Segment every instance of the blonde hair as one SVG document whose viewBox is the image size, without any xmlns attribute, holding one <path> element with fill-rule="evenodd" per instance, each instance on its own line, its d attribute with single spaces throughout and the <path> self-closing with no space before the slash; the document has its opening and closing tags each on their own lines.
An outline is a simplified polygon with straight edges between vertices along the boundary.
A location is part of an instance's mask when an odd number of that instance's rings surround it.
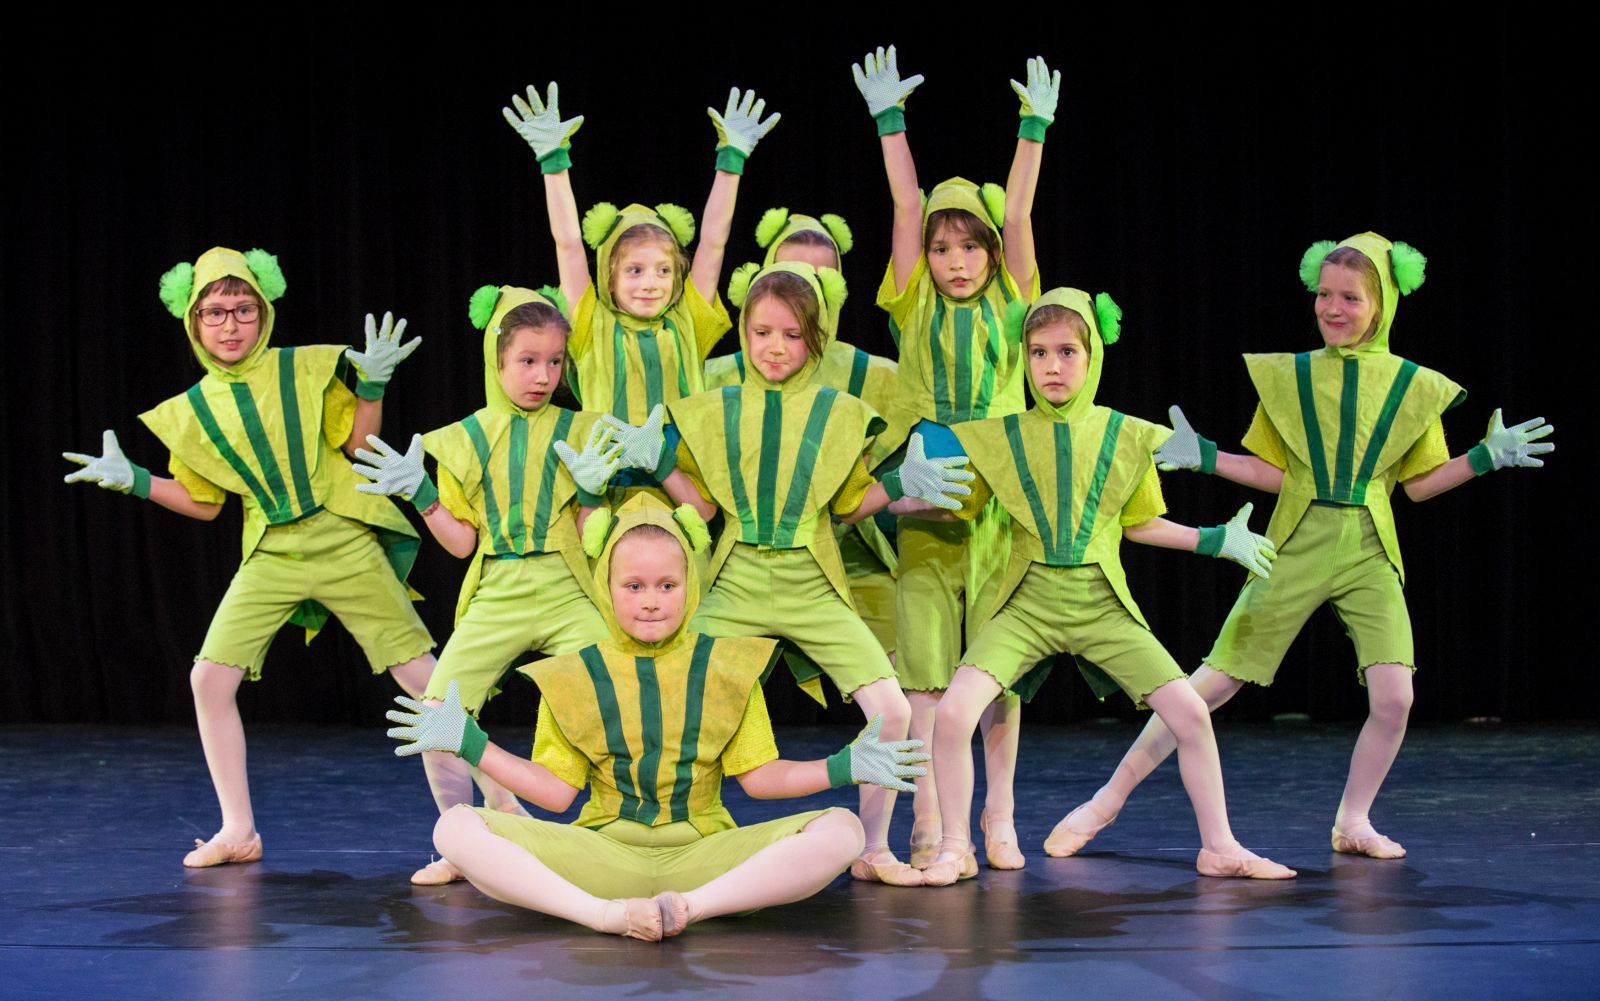
<svg viewBox="0 0 1600 1001">
<path fill-rule="evenodd" d="M 688 257 L 671 232 L 660 226 L 650 223 L 641 223 L 630 227 L 618 236 L 609 254 L 610 265 L 608 279 L 608 290 L 615 295 L 616 275 L 615 261 L 631 246 L 642 243 L 653 243 L 666 247 L 672 259 L 674 272 L 671 300 L 675 302 L 682 293 L 684 282 L 688 273 L 689 263 Z"/>
<path fill-rule="evenodd" d="M 1085 351 L 1091 351 L 1090 342 L 1090 329 L 1086 320 L 1076 311 L 1064 306 L 1052 303 L 1040 307 L 1029 314 L 1024 325 L 1024 344 L 1034 331 L 1057 324 L 1064 324 L 1074 331 Z"/>
</svg>

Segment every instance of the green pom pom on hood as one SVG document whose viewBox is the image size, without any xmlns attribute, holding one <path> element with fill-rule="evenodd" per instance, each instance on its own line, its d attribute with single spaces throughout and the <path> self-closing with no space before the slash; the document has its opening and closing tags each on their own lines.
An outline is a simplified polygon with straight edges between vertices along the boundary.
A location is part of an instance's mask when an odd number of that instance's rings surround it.
<svg viewBox="0 0 1600 1001">
<path fill-rule="evenodd" d="M 993 224 L 997 228 L 1003 226 L 1005 213 L 1005 191 L 1000 185 L 992 183 L 984 183 L 980 189 L 981 198 L 988 215 Z"/>
<path fill-rule="evenodd" d="M 469 299 L 468 317 L 473 328 L 481 331 L 486 329 L 493 314 L 494 308 L 500 297 L 500 287 L 492 285 L 486 285 L 477 289 Z"/>
<path fill-rule="evenodd" d="M 1120 324 L 1123 312 L 1107 292 L 1100 292 L 1095 296 L 1094 303 L 1095 318 L 1097 322 L 1101 341 L 1106 346 L 1114 344 L 1120 339 Z"/>
<path fill-rule="evenodd" d="M 162 275 L 159 282 L 159 297 L 173 316 L 180 319 L 184 318 L 188 306 L 193 285 L 194 266 L 187 262 L 180 262 Z"/>
<path fill-rule="evenodd" d="M 591 512 L 582 529 L 581 542 L 583 550 L 590 559 L 597 559 L 605 548 L 611 530 L 615 523 L 615 519 L 609 507 L 600 507 Z"/>
<path fill-rule="evenodd" d="M 1401 295 L 1409 295 L 1424 283 L 1427 260 L 1423 254 L 1408 244 L 1401 242 L 1395 242 L 1390 249 L 1390 259 L 1397 288 Z"/>
<path fill-rule="evenodd" d="M 704 551 L 712 544 L 708 526 L 694 507 L 688 504 L 682 504 L 673 510 L 672 515 L 682 528 L 692 551 L 698 553 Z"/>
<path fill-rule="evenodd" d="M 544 285 L 537 290 L 539 294 L 552 304 L 566 318 L 570 318 L 570 305 L 564 294 L 558 287 L 550 285 Z"/>
<path fill-rule="evenodd" d="M 786 207 L 767 210 L 757 228 L 757 244 L 765 249 L 764 264 L 775 264 L 780 248 L 798 233 L 808 232 L 820 234 L 832 244 L 836 254 L 841 259 L 853 246 L 853 235 L 843 218 L 831 213 L 816 217 L 799 213 L 791 213 Z"/>
<path fill-rule="evenodd" d="M 1320 271 L 1324 258 L 1339 246 L 1334 241 L 1324 240 L 1315 243 L 1309 247 L 1303 255 L 1299 265 L 1299 275 L 1307 290 L 1315 292 L 1320 282 Z"/>
<path fill-rule="evenodd" d="M 755 234 L 758 246 L 764 249 L 772 246 L 777 236 L 784 228 L 789 216 L 788 208 L 776 207 L 767 210 L 762 216 L 756 227 Z"/>
<path fill-rule="evenodd" d="M 853 249 L 853 234 L 844 218 L 834 213 L 826 213 L 818 218 L 833 240 L 840 256 L 847 254 Z"/>
<path fill-rule="evenodd" d="M 686 209 L 673 203 L 660 203 L 655 207 L 657 215 L 666 223 L 680 247 L 684 247 L 693 241 L 695 233 L 695 221 L 693 215 Z"/>
<path fill-rule="evenodd" d="M 268 301 L 276 301 L 286 292 L 286 281 L 276 256 L 258 248 L 245 252 L 244 257 L 247 264 L 256 277 L 258 288 Z"/>
<path fill-rule="evenodd" d="M 597 297 L 608 310 L 616 310 L 611 291 L 611 258 L 620 237 L 637 226 L 650 226 L 660 230 L 681 250 L 694 238 L 695 224 L 692 214 L 680 206 L 666 203 L 651 207 L 635 203 L 618 210 L 610 203 L 599 203 L 586 213 L 582 225 L 584 241 L 597 252 L 594 281 Z M 675 275 L 675 293 L 661 313 L 668 311 L 677 303 L 688 274 Z"/>
<path fill-rule="evenodd" d="M 747 331 L 747 314 L 746 309 L 752 288 L 765 277 L 777 272 L 786 272 L 804 279 L 819 303 L 824 350 L 836 340 L 840 311 L 847 296 L 847 286 L 841 273 L 831 268 L 814 269 L 811 265 L 798 261 L 785 261 L 766 265 L 746 264 L 737 269 L 729 283 L 728 297 L 740 310 L 736 328 L 741 348 L 747 360 L 751 357 Z M 754 364 L 746 364 L 744 383 L 761 389 L 784 391 L 803 388 L 809 384 L 821 363 L 821 352 L 809 354 L 802 368 L 780 384 L 767 379 Z"/>
<path fill-rule="evenodd" d="M 687 515 L 682 507 L 674 511 L 649 493 L 638 493 L 615 511 L 614 524 L 607 524 L 603 530 L 604 544 L 595 557 L 594 572 L 597 606 L 611 631 L 611 643 L 627 655 L 661 657 L 677 647 L 690 632 L 688 625 L 693 619 L 701 597 L 699 562 L 692 555 L 711 542 L 704 523 L 689 507 Z M 609 583 L 614 549 L 630 530 L 644 524 L 656 525 L 671 534 L 683 549 L 686 570 L 684 615 L 679 627 L 668 637 L 657 643 L 643 643 L 623 632 L 616 618 Z M 586 552 L 590 527 L 603 511 L 595 510 L 585 525 Z"/>
<path fill-rule="evenodd" d="M 592 249 L 598 249 L 615 227 L 620 217 L 621 213 L 613 203 L 601 202 L 590 208 L 585 214 L 581 223 L 581 233 L 583 241 Z"/>
<path fill-rule="evenodd" d="M 742 308 L 746 300 L 751 282 L 761 270 L 761 265 L 752 262 L 739 266 L 730 276 L 727 292 L 728 300 L 737 308 Z"/>
</svg>

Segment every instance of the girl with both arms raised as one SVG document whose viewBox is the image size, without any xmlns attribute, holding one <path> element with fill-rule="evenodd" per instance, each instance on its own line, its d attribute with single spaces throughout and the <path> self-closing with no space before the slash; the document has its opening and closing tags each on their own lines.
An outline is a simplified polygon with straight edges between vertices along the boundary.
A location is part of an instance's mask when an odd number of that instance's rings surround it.
<svg viewBox="0 0 1600 1001">
<path fill-rule="evenodd" d="M 836 523 L 834 531 L 855 609 L 892 661 L 895 656 L 896 580 L 898 561 L 893 545 L 875 518 L 864 518 L 852 524 Z M 765 263 L 798 262 L 839 271 L 841 257 L 850 251 L 854 238 L 844 218 L 831 214 L 814 217 L 775 207 L 765 213 L 756 231 L 757 244 L 766 249 Z M 839 339 L 835 329 L 830 326 L 813 382 L 861 399 L 878 414 L 889 413 L 896 384 L 896 362 L 868 353 Z M 742 351 L 707 360 L 705 381 L 708 389 L 737 384 L 745 379 L 747 362 Z"/>
<path fill-rule="evenodd" d="M 924 459 L 921 436 L 913 435 L 904 464 L 878 482 L 868 473 L 862 456 L 883 422 L 860 400 L 813 382 L 829 328 L 836 324 L 845 286 L 836 271 L 792 262 L 741 268 L 730 285 L 729 297 L 741 306 L 741 341 L 748 367 L 744 383 L 672 403 L 668 408 L 681 439 L 675 450 L 660 448 L 664 459 L 652 470 L 669 494 L 709 518 L 721 509 L 726 527 L 711 561 L 711 584 L 693 627 L 719 636 L 774 635 L 792 642 L 870 717 L 882 715 L 882 733 L 892 741 L 904 737 L 910 713 L 891 664 L 851 605 L 848 583 L 830 525 L 830 515 L 856 522 L 908 495 L 948 508 L 965 490 L 965 456 L 936 460 Z M 859 879 L 918 886 L 922 874 L 895 859 L 887 843 L 894 793 L 863 789 L 861 812 L 867 843 L 850 872 Z M 622 435 L 626 447 L 648 432 L 629 430 Z"/>
<path fill-rule="evenodd" d="M 1294 871 L 1250 853 L 1234 839 L 1227 820 L 1219 759 L 1206 707 L 1152 633 L 1129 593 L 1119 558 L 1120 539 L 1228 558 L 1265 577 L 1273 551 L 1269 542 L 1247 530 L 1248 505 L 1224 526 L 1196 530 L 1167 521 L 1151 452 L 1166 430 L 1094 403 L 1106 348 L 1119 337 L 1121 312 L 1104 292 L 1093 302 L 1079 289 L 1061 288 L 1043 295 L 1030 308 L 1018 300 L 1007 310 L 1008 339 L 1025 344 L 1034 406 L 1024 413 L 957 424 L 953 431 L 980 474 L 959 516 L 973 518 L 991 493 L 1012 515 L 1013 541 L 1009 565 L 1000 576 L 987 614 L 938 706 L 934 735 L 943 838 L 939 855 L 923 872 L 928 885 L 946 885 L 978 873 L 968 834 L 972 785 L 971 736 L 981 714 L 1008 690 L 1031 695 L 1051 670 L 1046 658 L 1069 651 L 1100 698 L 1120 687 L 1139 705 L 1151 708 L 1177 735 L 1183 781 L 1196 813 L 1203 844 L 1195 866 L 1203 875 L 1292 878 Z"/>
<path fill-rule="evenodd" d="M 230 493 L 240 497 L 244 507 L 243 558 L 203 640 L 190 675 L 202 744 L 223 817 L 220 829 L 183 859 L 189 868 L 258 860 L 263 852 L 249 793 L 244 732 L 235 697 L 242 679 L 258 680 L 269 643 L 286 620 L 304 626 L 312 636 L 333 612 L 359 642 L 374 673 L 389 672 L 407 693 L 421 694 L 434 667 L 431 638 L 413 608 L 404 580 L 418 548 L 417 535 L 391 502 L 355 493 L 356 478 L 341 449 L 348 450 L 380 427 L 384 391 L 397 364 L 421 343 L 400 343 L 405 324 L 386 315 L 381 328 L 367 315 L 365 351 L 325 345 L 271 348 L 276 301 L 287 287 L 276 258 L 262 250 L 211 249 L 193 264 L 181 263 L 161 277 L 160 298 L 185 327 L 190 345 L 205 374 L 195 386 L 140 416 L 170 451 L 170 478 L 156 476 L 125 458 L 112 431 L 105 431 L 103 455 L 64 454 L 85 467 L 65 477 L 148 499 L 183 516 L 213 521 Z M 461 763 L 436 759 L 423 762 L 436 803 L 441 812 L 470 792 L 470 779 Z M 353 395 L 340 378 L 347 359 L 360 379 Z"/>
<path fill-rule="evenodd" d="M 924 204 L 905 131 L 903 102 L 923 77 L 900 78 L 893 47 L 869 55 L 853 74 L 877 124 L 894 210 L 892 257 L 876 301 L 889 314 L 900 352 L 898 380 L 887 433 L 874 445 L 874 460 L 891 455 L 920 421 L 951 425 L 1021 412 L 1025 406 L 1018 344 L 1003 337 L 1000 321 L 1008 302 L 1031 299 L 1039 289 L 1031 217 L 1046 128 L 1054 119 L 1061 79 L 1039 59 L 1029 60 L 1027 85 L 1011 82 L 1021 99 L 1021 124 L 1006 189 L 953 178 L 935 187 Z M 898 535 L 897 672 L 912 705 L 912 735 L 930 740 L 939 695 L 948 685 L 966 638 L 973 637 L 980 588 L 1006 565 L 1010 531 L 1005 511 L 992 503 L 973 520 L 954 522 L 902 520 Z M 982 720 L 989 793 L 983 817 L 986 853 L 992 867 L 1020 868 L 1025 861 L 1017 846 L 1010 793 L 1021 713 L 1017 699 L 1007 696 L 986 711 Z M 940 841 L 938 796 L 932 776 L 917 784 L 911 861 L 920 867 L 932 859 Z"/>
<path fill-rule="evenodd" d="M 578 394 L 585 410 L 609 413 L 634 425 L 660 420 L 655 408 L 701 391 L 703 365 L 708 352 L 731 324 L 716 292 L 744 161 L 781 116 L 775 114 L 763 121 L 764 102 L 733 89 L 724 114 L 708 109 L 718 136 L 715 179 L 705 207 L 700 240 L 690 266 L 682 250 L 694 237 L 693 216 L 677 205 L 630 205 L 620 211 L 609 203 L 597 204 L 580 224 L 570 179 L 569 140 L 585 119 L 560 120 L 555 83 L 543 103 L 530 85 L 526 102 L 515 96 L 504 117 L 533 148 L 544 176 L 550 227 L 555 242 L 561 292 L 574 307 L 568 352 L 576 368 Z M 595 272 L 592 279 L 584 244 L 596 250 Z"/>
<path fill-rule="evenodd" d="M 753 798 L 792 798 L 859 781 L 906 788 L 905 777 L 921 773 L 913 742 L 878 743 L 875 719 L 854 742 L 824 761 L 779 760 L 759 683 L 775 657 L 776 642 L 757 638 L 715 638 L 697 633 L 689 623 L 701 592 L 691 551 L 710 542 L 703 521 L 688 507 L 672 513 L 646 494 L 624 503 L 613 525 L 608 511 L 597 512 L 585 528 L 586 548 L 597 555 L 595 582 L 610 638 L 524 669 L 542 693 L 531 762 L 492 745 L 459 703 L 453 682 L 441 708 L 398 699 L 411 713 L 390 712 L 391 736 L 416 742 L 396 749 L 401 754 L 430 749 L 455 751 L 537 806 L 563 812 L 586 784 L 592 793 L 573 826 L 459 806 L 440 819 L 435 844 L 483 893 L 605 932 L 654 941 L 677 934 L 694 921 L 804 899 L 828 885 L 862 846 L 862 827 L 849 812 L 831 808 L 737 829 L 720 800 L 721 777 L 732 774 Z"/>
<path fill-rule="evenodd" d="M 506 671 L 533 653 L 566 654 L 606 637 L 606 625 L 596 607 L 591 574 L 579 542 L 582 515 L 602 501 L 579 486 L 557 457 L 603 478 L 616 468 L 620 451 L 595 413 L 576 413 L 548 403 L 562 378 L 569 330 L 560 293 L 549 287 L 539 292 L 512 286 L 483 286 L 472 296 L 468 311 L 473 327 L 482 330 L 485 406 L 462 420 L 414 439 L 403 456 L 375 436 L 368 439 L 373 451 L 358 450 L 356 471 L 376 481 L 356 487 L 363 492 L 407 496 L 437 541 L 454 556 L 471 559 L 456 608 L 455 627 L 423 698 L 437 705 L 450 685 L 458 686 L 461 706 L 476 717 Z M 438 884 L 462 878 L 451 862 L 441 858 L 413 875 L 413 883 Z M 504 812 L 523 813 L 512 795 L 480 775 L 487 805 Z M 424 450 L 437 460 L 437 488 L 423 469 Z M 573 446 L 586 441 L 582 454 Z"/>
<path fill-rule="evenodd" d="M 1311 247 L 1301 261 L 1300 277 L 1316 296 L 1314 308 L 1324 348 L 1297 354 L 1244 355 L 1260 400 L 1243 444 L 1253 455 L 1225 453 L 1193 431 L 1177 406 L 1170 411 L 1176 430 L 1156 454 L 1164 468 L 1196 469 L 1279 495 L 1267 530 L 1279 553 L 1271 578 L 1249 578 L 1210 652 L 1189 682 L 1213 711 L 1246 683 L 1271 684 L 1283 655 L 1311 612 L 1331 601 L 1357 649 L 1357 679 L 1369 689 L 1369 716 L 1359 735 L 1332 832 L 1333 851 L 1382 858 L 1404 857 L 1405 848 L 1374 830 L 1368 812 L 1402 742 L 1412 698 L 1413 640 L 1402 588 L 1404 579 L 1389 496 L 1398 482 L 1413 501 L 1425 500 L 1494 469 L 1539 465 L 1554 445 L 1538 441 L 1554 431 L 1541 417 L 1507 428 L 1496 409 L 1484 440 L 1460 457 L 1449 457 L 1440 416 L 1466 396 L 1457 383 L 1389 352 L 1389 337 L 1400 296 L 1423 284 L 1425 260 L 1415 249 L 1367 232 L 1336 245 L 1327 240 Z M 1112 822 L 1133 790 L 1173 749 L 1173 736 L 1161 719 L 1151 720 L 1103 788 L 1059 822 L 1045 848 L 1051 855 L 1071 855 Z"/>
</svg>

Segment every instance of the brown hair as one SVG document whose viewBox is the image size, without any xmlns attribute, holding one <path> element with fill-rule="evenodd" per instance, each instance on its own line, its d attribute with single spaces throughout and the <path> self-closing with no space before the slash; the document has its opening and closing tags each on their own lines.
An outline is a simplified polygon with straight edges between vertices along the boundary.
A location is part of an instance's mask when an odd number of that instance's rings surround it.
<svg viewBox="0 0 1600 1001">
<path fill-rule="evenodd" d="M 265 312 L 266 304 L 262 296 L 249 282 L 236 276 L 228 275 L 210 282 L 200 290 L 196 297 L 192 311 L 198 311 L 201 302 L 207 295 L 248 295 L 252 297 L 261 311 Z"/>
<path fill-rule="evenodd" d="M 1001 243 L 997 233 L 971 212 L 963 209 L 951 208 L 935 211 L 929 215 L 924 223 L 923 242 L 924 255 L 934 236 L 942 227 L 969 237 L 979 244 L 987 255 L 989 263 L 988 276 L 990 280 L 1000 274 Z"/>
<path fill-rule="evenodd" d="M 811 229 L 807 229 L 794 232 L 783 240 L 777 248 L 779 252 L 783 247 L 789 245 L 816 247 L 824 247 L 832 251 L 834 256 L 834 262 L 831 266 L 837 269 L 839 265 L 840 255 L 837 243 L 826 233 Z"/>
<path fill-rule="evenodd" d="M 565 337 L 570 336 L 570 324 L 558 309 L 544 302 L 530 301 L 508 311 L 501 320 L 496 345 L 497 367 L 503 367 L 503 356 L 517 331 L 525 327 L 537 329 L 555 327 Z"/>
<path fill-rule="evenodd" d="M 615 294 L 616 260 L 629 247 L 637 243 L 650 242 L 666 246 L 672 258 L 674 271 L 671 301 L 675 303 L 681 295 L 689 267 L 688 257 L 673 235 L 666 229 L 653 223 L 639 223 L 622 232 L 612 246 L 608 260 L 608 290 Z"/>
<path fill-rule="evenodd" d="M 742 308 L 747 328 L 749 315 L 757 303 L 768 297 L 775 298 L 792 311 L 800 325 L 801 338 L 810 356 L 820 360 L 825 346 L 825 337 L 822 321 L 822 306 L 811 284 L 798 275 L 788 271 L 774 271 L 757 280 L 750 288 Z"/>
<path fill-rule="evenodd" d="M 1029 314 L 1024 325 L 1024 345 L 1034 331 L 1051 325 L 1064 324 L 1073 330 L 1085 351 L 1093 351 L 1090 347 L 1090 329 L 1087 322 L 1077 311 L 1061 305 L 1052 303 L 1040 307 Z"/>
</svg>

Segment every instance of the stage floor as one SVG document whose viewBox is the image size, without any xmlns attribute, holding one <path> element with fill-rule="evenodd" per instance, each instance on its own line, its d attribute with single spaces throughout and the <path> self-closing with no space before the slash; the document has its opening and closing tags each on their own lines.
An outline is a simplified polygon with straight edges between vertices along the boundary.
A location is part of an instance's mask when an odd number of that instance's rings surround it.
<svg viewBox="0 0 1600 1001">
<path fill-rule="evenodd" d="M 742 918 L 712 920 L 660 945 L 611 938 L 491 901 L 468 885 L 412 889 L 406 877 L 429 858 L 432 807 L 416 760 L 397 760 L 381 731 L 252 728 L 250 777 L 266 854 L 262 863 L 186 871 L 179 863 L 193 838 L 211 835 L 218 820 L 197 737 L 190 729 L 0 727 L 0 996 L 9 999 L 428 999 L 689 997 L 844 998 L 853 1001 L 1097 996 L 1167 998 L 1553 998 L 1600 997 L 1600 736 L 1592 725 L 1415 727 L 1375 811 L 1380 829 L 1407 845 L 1408 859 L 1381 861 L 1333 855 L 1327 838 L 1356 731 L 1353 726 L 1223 724 L 1219 727 L 1234 830 L 1246 845 L 1300 870 L 1298 880 L 1276 883 L 1206 879 L 1192 869 L 1198 838 L 1172 762 L 1163 768 L 1081 858 L 1047 859 L 1039 845 L 1060 815 L 1091 793 L 1135 734 L 1128 723 L 1024 728 L 1017 819 L 1029 864 L 945 889 L 897 889 L 838 880 L 812 900 Z M 821 757 L 851 736 L 844 729 L 779 730 L 787 757 Z M 795 802 L 751 802 L 730 781 L 725 794 L 736 818 L 753 822 L 796 810 Z M 909 835 L 909 797 L 902 797 L 893 838 Z M 802 803 L 850 805 L 853 796 L 832 793 Z"/>
</svg>

